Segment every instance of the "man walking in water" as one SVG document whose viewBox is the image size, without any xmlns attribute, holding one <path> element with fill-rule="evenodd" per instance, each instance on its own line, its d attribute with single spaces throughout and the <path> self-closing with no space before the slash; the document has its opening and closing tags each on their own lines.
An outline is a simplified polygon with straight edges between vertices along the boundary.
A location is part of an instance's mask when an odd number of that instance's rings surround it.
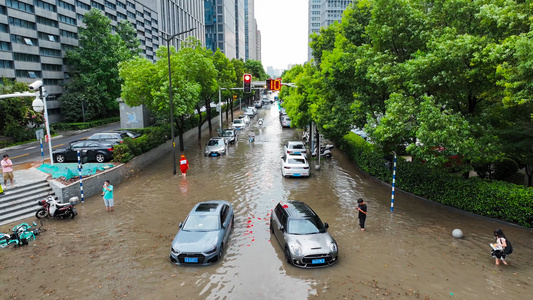
<svg viewBox="0 0 533 300">
<path fill-rule="evenodd" d="M 186 177 L 186 173 L 189 168 L 189 164 L 188 161 L 185 157 L 185 155 L 181 155 L 180 162 L 179 160 L 180 167 L 181 173 L 182 171 L 182 177 Z"/>
</svg>

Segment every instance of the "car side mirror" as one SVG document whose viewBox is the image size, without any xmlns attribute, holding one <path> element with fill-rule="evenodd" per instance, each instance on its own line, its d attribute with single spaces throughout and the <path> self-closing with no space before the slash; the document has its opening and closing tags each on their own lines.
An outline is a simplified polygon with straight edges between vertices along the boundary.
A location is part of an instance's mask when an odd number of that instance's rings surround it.
<svg viewBox="0 0 533 300">
<path fill-rule="evenodd" d="M 284 227 L 281 225 L 277 228 L 281 231 L 284 231 Z"/>
<path fill-rule="evenodd" d="M 324 226 L 326 230 L 329 228 L 329 224 L 328 223 L 324 223 Z"/>
<path fill-rule="evenodd" d="M 183 223 L 180 222 L 179 225 L 180 230 L 183 226 Z"/>
</svg>

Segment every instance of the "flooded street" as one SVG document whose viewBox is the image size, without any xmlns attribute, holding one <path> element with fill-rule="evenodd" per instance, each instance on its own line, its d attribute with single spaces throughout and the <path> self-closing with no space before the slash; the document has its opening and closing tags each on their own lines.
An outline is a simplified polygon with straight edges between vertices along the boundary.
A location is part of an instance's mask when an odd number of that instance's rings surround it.
<svg viewBox="0 0 533 300">
<path fill-rule="evenodd" d="M 201 146 L 195 138 L 186 142 L 185 152 L 191 168 L 186 179 L 172 175 L 172 158 L 170 152 L 152 165 L 115 187 L 115 212 L 106 213 L 102 199 L 95 195 L 77 206 L 79 214 L 74 220 L 44 220 L 44 226 L 47 230 L 27 247 L 0 249 L 0 299 L 330 299 L 531 299 L 533 295 L 533 231 L 465 213 L 397 192 L 395 196 L 394 214 L 390 212 L 390 187 L 368 177 L 335 148 L 332 159 L 322 160 L 320 172 L 314 169 L 316 162 L 312 161 L 310 179 L 282 178 L 280 168 L 284 142 L 299 139 L 296 130 L 280 128 L 277 105 L 261 109 L 250 126 L 240 133 L 238 143 L 230 146 L 228 155 L 221 157 L 204 157 L 203 150 L 209 134 L 204 131 Z M 339 262 L 332 267 L 308 270 L 287 265 L 281 247 L 269 229 L 270 215 L 276 203 L 288 200 L 306 201 L 329 226 L 329 231 L 339 245 Z M 196 202 L 218 199 L 232 202 L 235 212 L 235 226 L 222 261 L 207 267 L 176 266 L 169 261 L 170 245 L 179 227 Z M 508 258 L 510 266 L 496 266 L 490 252 L 493 229 L 500 227 L 513 244 L 514 252 Z M 367 232 L 360 232 L 355 209 L 358 197 L 364 198 L 368 205 Z M 458 227 L 466 234 L 463 239 L 453 239 L 450 232 Z M 255 132 L 257 142 L 250 144 L 247 138 L 249 129 Z M 265 118 L 263 129 L 257 126 L 257 118 Z M 16 224 L 0 228 L 5 233 Z"/>
</svg>

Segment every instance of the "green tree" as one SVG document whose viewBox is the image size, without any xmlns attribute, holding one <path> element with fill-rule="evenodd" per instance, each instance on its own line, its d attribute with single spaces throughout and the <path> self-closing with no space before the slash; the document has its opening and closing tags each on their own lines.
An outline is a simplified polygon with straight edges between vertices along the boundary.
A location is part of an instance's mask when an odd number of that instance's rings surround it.
<svg viewBox="0 0 533 300">
<path fill-rule="evenodd" d="M 233 91 L 229 89 L 236 87 L 236 77 L 234 64 L 218 49 L 213 55 L 213 61 L 215 68 L 218 72 L 217 81 L 220 88 L 226 88 L 227 90 L 221 91 L 221 101 L 228 103 L 227 99 L 232 99 Z M 226 120 L 228 120 L 228 105 L 226 105 Z M 222 110 L 220 113 L 221 117 L 223 113 Z"/>
<path fill-rule="evenodd" d="M 65 60 L 70 70 L 71 82 L 65 87 L 65 91 L 61 98 L 63 115 L 66 121 L 74 122 L 82 120 L 82 104 L 86 120 L 98 119 L 104 117 L 114 116 L 118 114 L 118 104 L 116 100 L 121 94 L 122 81 L 118 73 L 118 64 L 131 58 L 133 55 L 119 35 L 113 35 L 111 29 L 111 22 L 99 9 L 94 9 L 85 14 L 82 21 L 86 25 L 79 28 L 79 47 L 66 53 Z"/>
<path fill-rule="evenodd" d="M 117 24 L 116 31 L 117 35 L 119 35 L 129 51 L 131 56 L 139 56 L 142 51 L 140 47 L 140 41 L 137 36 L 137 32 L 134 26 L 130 22 L 126 20 L 122 20 Z"/>
</svg>

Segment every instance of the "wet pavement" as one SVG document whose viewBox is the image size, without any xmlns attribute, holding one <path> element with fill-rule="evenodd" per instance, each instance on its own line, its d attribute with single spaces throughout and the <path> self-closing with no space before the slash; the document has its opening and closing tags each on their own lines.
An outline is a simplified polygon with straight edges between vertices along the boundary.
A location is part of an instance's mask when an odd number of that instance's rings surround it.
<svg viewBox="0 0 533 300">
<path fill-rule="evenodd" d="M 390 212 L 390 187 L 368 177 L 354 166 L 345 155 L 334 149 L 332 160 L 322 160 L 320 172 L 314 169 L 315 162 L 311 163 L 312 174 L 309 179 L 281 178 L 280 159 L 285 141 L 299 139 L 296 130 L 280 128 L 276 106 L 261 109 L 251 126 L 240 133 L 240 138 L 225 157 L 203 157 L 203 149 L 209 137 L 205 131 L 201 143 L 194 139 L 187 142 L 185 152 L 191 168 L 186 179 L 172 175 L 172 159 L 170 153 L 130 179 L 115 187 L 115 212 L 107 213 L 100 197 L 91 197 L 77 207 L 79 214 L 74 220 L 46 220 L 43 224 L 46 231 L 27 247 L 0 249 L 0 299 L 310 299 L 530 299 L 532 294 L 533 262 L 532 231 L 508 224 L 476 216 L 397 192 L 395 196 L 395 212 Z M 327 268 L 304 270 L 287 265 L 280 246 L 269 230 L 270 215 L 276 203 L 292 199 L 306 201 L 330 226 L 329 231 L 338 242 L 340 251 L 339 263 Z M 168 258 L 171 242 L 179 226 L 196 202 L 216 199 L 230 200 L 235 210 L 235 227 L 222 261 L 207 267 L 175 266 Z M 510 266 L 495 266 L 488 243 L 493 242 L 492 233 L 497 226 L 501 228 L 513 243 L 514 252 L 508 259 Z M 359 231 L 355 210 L 356 200 L 361 196 L 368 204 L 367 232 Z M 463 239 L 453 239 L 450 232 L 458 227 L 466 234 Z M 257 142 L 250 144 L 247 139 L 249 129 L 255 132 Z M 258 117 L 266 119 L 262 128 L 255 124 Z M 3 233 L 11 228 L 2 226 Z"/>
</svg>

